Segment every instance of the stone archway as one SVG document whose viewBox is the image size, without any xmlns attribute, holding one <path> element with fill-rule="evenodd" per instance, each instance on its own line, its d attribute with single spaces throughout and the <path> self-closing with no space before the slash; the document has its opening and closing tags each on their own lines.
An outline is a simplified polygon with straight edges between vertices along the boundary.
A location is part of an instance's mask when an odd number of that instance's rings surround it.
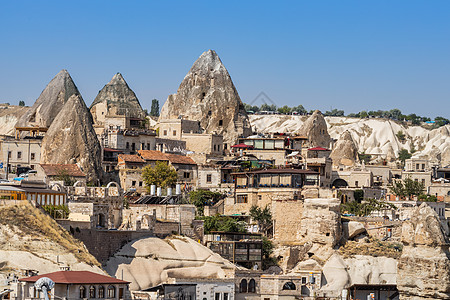
<svg viewBox="0 0 450 300">
<path fill-rule="evenodd" d="M 332 184 L 332 186 L 337 188 L 346 187 L 348 186 L 348 183 L 343 179 L 339 178 L 335 180 L 334 180 Z"/>
</svg>

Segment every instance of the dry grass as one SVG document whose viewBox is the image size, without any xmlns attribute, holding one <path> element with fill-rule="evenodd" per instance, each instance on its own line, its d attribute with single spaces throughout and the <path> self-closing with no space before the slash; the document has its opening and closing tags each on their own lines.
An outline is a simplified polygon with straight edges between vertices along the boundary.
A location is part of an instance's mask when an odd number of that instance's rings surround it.
<svg viewBox="0 0 450 300">
<path fill-rule="evenodd" d="M 388 242 L 384 242 L 377 240 L 373 239 L 369 239 L 368 242 L 361 242 L 349 241 L 343 246 L 339 248 L 339 253 L 345 258 L 352 257 L 355 255 L 367 255 L 375 257 L 379 257 L 381 256 L 398 259 L 401 255 L 401 250 L 402 248 L 401 244 L 392 243 Z"/>
<path fill-rule="evenodd" d="M 68 232 L 58 224 L 50 217 L 28 203 L 4 207 L 0 207 L 0 225 L 8 226 L 20 236 L 29 236 L 33 239 L 40 238 L 45 238 L 56 243 L 74 255 L 77 259 L 90 265 L 100 266 L 99 262 L 89 253 L 83 243 L 75 238 Z"/>
</svg>

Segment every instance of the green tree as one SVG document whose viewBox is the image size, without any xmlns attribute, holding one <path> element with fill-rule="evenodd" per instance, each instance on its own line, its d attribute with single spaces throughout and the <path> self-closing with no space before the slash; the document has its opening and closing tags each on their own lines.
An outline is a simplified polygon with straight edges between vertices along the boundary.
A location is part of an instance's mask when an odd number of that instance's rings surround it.
<svg viewBox="0 0 450 300">
<path fill-rule="evenodd" d="M 159 109 L 159 100 L 155 99 L 153 99 L 152 102 L 150 115 L 155 117 L 159 117 L 160 114 Z"/>
<path fill-rule="evenodd" d="M 394 205 L 382 200 L 373 199 L 369 199 L 360 203 L 354 201 L 343 204 L 342 203 L 340 208 L 342 213 L 347 213 L 352 214 L 358 216 L 369 216 L 372 212 L 387 209 L 397 209 Z"/>
<path fill-rule="evenodd" d="M 389 190 L 395 195 L 404 198 L 402 197 L 407 197 L 411 198 L 413 196 L 419 196 L 423 194 L 425 189 L 424 185 L 420 182 L 413 180 L 410 178 L 406 178 L 403 180 L 397 180 L 393 181 L 392 185 L 389 186 Z"/>
<path fill-rule="evenodd" d="M 327 111 L 323 114 L 326 116 L 344 116 L 344 114 L 345 114 L 343 110 L 334 109 L 330 111 Z"/>
<path fill-rule="evenodd" d="M 362 118 L 367 118 L 368 116 L 368 115 L 367 111 L 362 111 L 359 113 L 359 117 Z"/>
<path fill-rule="evenodd" d="M 22 100 L 20 100 L 18 105 L 21 106 L 25 106 L 25 102 Z"/>
<path fill-rule="evenodd" d="M 191 191 L 189 195 L 189 199 L 190 203 L 195 205 L 196 206 L 198 215 L 203 215 L 204 213 L 204 206 L 208 206 L 216 204 L 217 202 L 225 197 L 224 195 L 218 192 L 214 192 L 207 190 L 198 189 L 198 190 Z"/>
<path fill-rule="evenodd" d="M 262 269 L 265 270 L 269 268 L 269 267 L 277 265 L 277 259 L 273 257 L 270 256 L 273 252 L 274 246 L 271 240 L 270 241 L 267 237 L 263 236 L 262 245 L 262 255 L 263 253 Z"/>
<path fill-rule="evenodd" d="M 269 105 L 267 103 L 263 103 L 260 107 L 260 111 L 277 111 L 277 106 L 275 104 Z"/>
<path fill-rule="evenodd" d="M 286 105 L 282 106 L 284 107 L 280 107 L 277 109 L 279 113 L 284 114 L 289 114 L 291 112 L 291 108 Z"/>
<path fill-rule="evenodd" d="M 401 149 L 398 153 L 398 158 L 402 163 L 404 165 L 406 160 L 411 158 L 412 154 L 408 152 L 409 151 L 405 149 Z"/>
<path fill-rule="evenodd" d="M 243 233 L 247 232 L 246 226 L 247 224 L 245 222 L 236 220 L 237 219 L 227 216 L 223 216 L 218 215 L 214 216 L 200 217 L 204 222 L 204 230 L 207 235 L 212 231 L 216 231 L 235 232 Z"/>
<path fill-rule="evenodd" d="M 269 207 L 267 206 L 263 209 L 255 205 L 253 205 L 250 209 L 249 213 L 251 218 L 258 223 L 258 225 L 260 232 L 267 236 L 268 229 L 269 230 L 272 226 L 272 217 L 271 212 Z"/>
<path fill-rule="evenodd" d="M 308 113 L 306 109 L 302 106 L 304 105 L 299 105 L 297 106 L 295 108 L 295 106 L 290 110 L 293 112 L 298 112 L 296 113 L 300 114 L 304 115 Z"/>
<path fill-rule="evenodd" d="M 397 132 L 396 135 L 398 139 L 401 143 L 404 143 L 406 140 L 406 136 L 403 132 L 403 130 L 402 132 L 401 130 Z"/>
<path fill-rule="evenodd" d="M 363 160 L 365 164 L 368 164 L 369 163 L 371 159 L 371 155 L 369 154 L 365 154 L 365 152 L 361 152 L 363 153 L 358 153 L 359 160 L 362 162 Z"/>
<path fill-rule="evenodd" d="M 147 186 L 148 191 L 150 191 L 150 186 L 155 185 L 162 188 L 174 185 L 177 180 L 177 173 L 175 169 L 167 164 L 168 163 L 157 161 L 154 167 L 150 165 L 145 166 L 142 170 L 142 178 Z"/>
</svg>

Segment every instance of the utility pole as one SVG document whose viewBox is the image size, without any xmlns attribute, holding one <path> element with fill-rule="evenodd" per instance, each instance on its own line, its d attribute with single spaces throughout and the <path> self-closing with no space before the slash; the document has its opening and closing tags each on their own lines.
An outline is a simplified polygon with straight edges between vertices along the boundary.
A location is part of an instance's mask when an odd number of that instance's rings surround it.
<svg viewBox="0 0 450 300">
<path fill-rule="evenodd" d="M 5 167 L 6 173 L 6 180 L 9 180 L 8 176 L 9 174 L 8 175 L 9 171 L 9 152 L 10 154 L 9 150 L 9 146 L 8 144 L 7 153 L 6 168 Z"/>
</svg>

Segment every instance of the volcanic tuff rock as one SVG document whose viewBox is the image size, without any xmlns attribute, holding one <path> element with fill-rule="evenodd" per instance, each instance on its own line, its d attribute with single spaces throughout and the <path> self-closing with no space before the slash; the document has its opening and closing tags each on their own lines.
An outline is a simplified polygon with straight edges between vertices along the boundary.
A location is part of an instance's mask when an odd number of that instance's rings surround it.
<svg viewBox="0 0 450 300">
<path fill-rule="evenodd" d="M 402 230 L 402 241 L 404 245 L 398 266 L 397 284 L 400 295 L 400 299 L 450 299 L 450 262 L 449 241 L 444 232 L 437 215 L 433 209 L 424 202 L 420 207 L 418 207 L 410 220 L 403 223 Z"/>
<path fill-rule="evenodd" d="M 333 165 L 338 165 L 353 166 L 358 159 L 358 151 L 353 139 L 349 131 L 345 131 L 340 138 L 334 147 L 330 155 L 333 161 Z"/>
<path fill-rule="evenodd" d="M 130 287 L 131 290 L 143 290 L 163 283 L 167 283 L 170 278 L 185 279 L 208 279 L 210 278 L 221 279 L 229 278 L 234 272 L 235 266 L 220 256 L 209 249 L 189 238 L 177 236 L 163 240 L 158 238 L 146 238 L 128 243 L 108 260 L 105 270 L 111 275 L 131 282 Z"/>
<path fill-rule="evenodd" d="M 10 105 L 1 104 L 0 107 L 0 135 L 13 135 L 14 133 L 15 127 L 19 119 L 25 114 L 26 114 L 30 107 Z"/>
<path fill-rule="evenodd" d="M 110 82 L 105 85 L 94 100 L 90 107 L 94 122 L 95 125 L 103 125 L 107 115 L 124 115 L 136 118 L 144 118 L 145 114 L 134 92 L 130 88 L 120 73 L 116 73 L 113 77 Z"/>
<path fill-rule="evenodd" d="M 64 105 L 72 95 L 79 95 L 79 92 L 67 70 L 63 69 L 53 78 L 43 91 L 32 107 L 18 120 L 16 126 L 32 126 L 49 127 Z"/>
<path fill-rule="evenodd" d="M 330 135 L 328 134 L 327 125 L 323 115 L 319 110 L 316 110 L 303 124 L 297 134 L 307 137 L 308 139 L 307 143 L 309 144 L 309 147 L 321 147 L 326 148 L 330 147 L 331 139 Z"/>
<path fill-rule="evenodd" d="M 94 131 L 92 117 L 89 111 L 80 95 L 72 95 L 69 99 L 55 119 L 46 134 L 42 142 L 41 163 L 46 164 L 70 164 L 77 163 L 87 175 L 88 181 L 95 181 L 101 177 L 102 171 L 100 163 L 101 157 L 100 144 Z"/>
<path fill-rule="evenodd" d="M 175 119 L 181 116 L 185 119 L 194 120 L 199 120 L 202 127 L 209 133 L 217 132 L 224 135 L 224 142 L 230 146 L 235 143 L 237 138 L 242 135 L 246 136 L 251 134 L 250 126 L 247 115 L 242 102 L 228 72 L 222 63 L 216 52 L 212 50 L 208 50 L 199 57 L 183 80 L 178 89 L 177 93 L 169 96 L 161 111 L 160 120 L 165 119 Z"/>
</svg>

